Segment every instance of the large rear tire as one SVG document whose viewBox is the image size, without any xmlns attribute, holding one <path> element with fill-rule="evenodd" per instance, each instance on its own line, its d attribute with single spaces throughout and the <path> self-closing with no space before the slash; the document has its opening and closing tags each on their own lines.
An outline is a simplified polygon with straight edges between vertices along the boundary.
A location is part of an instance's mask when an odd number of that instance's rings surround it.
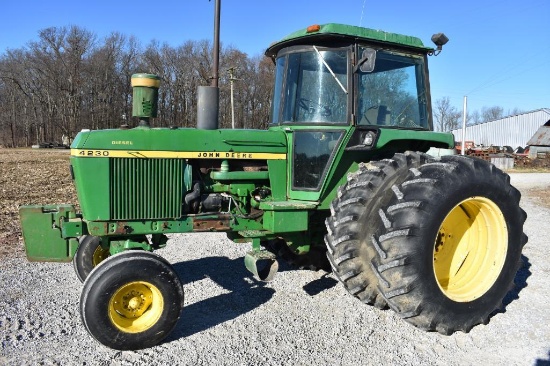
<svg viewBox="0 0 550 366">
<path fill-rule="evenodd" d="M 363 302 L 381 309 L 386 307 L 386 301 L 379 293 L 377 289 L 378 279 L 371 268 L 371 261 L 377 251 L 371 242 L 372 230 L 372 217 L 378 214 L 379 199 L 384 192 L 394 185 L 399 184 L 405 179 L 410 169 L 419 167 L 432 159 L 429 155 L 418 153 L 408 152 L 404 154 L 395 154 L 393 158 L 370 162 L 369 164 L 361 164 L 357 172 L 349 175 L 347 183 L 340 188 L 337 196 L 331 204 L 331 215 L 326 221 L 328 233 L 325 238 L 328 250 L 327 256 L 335 274 L 349 292 Z"/>
<path fill-rule="evenodd" d="M 404 180 L 395 184 L 378 197 L 378 208 L 373 222 L 376 229 L 372 237 L 372 245 L 376 248 L 371 267 L 378 279 L 378 289 L 390 307 L 410 323 L 425 330 L 436 330 L 443 334 L 450 334 L 458 330 L 468 332 L 474 326 L 481 323 L 486 324 L 494 311 L 501 308 L 503 299 L 514 284 L 514 278 L 519 267 L 522 248 L 528 239 L 522 232 L 526 214 L 519 206 L 520 192 L 509 184 L 509 176 L 487 162 L 478 159 L 458 156 L 446 156 L 437 161 L 424 164 L 418 168 L 410 170 Z"/>
<path fill-rule="evenodd" d="M 108 347 L 119 350 L 134 350 L 151 347 L 159 343 L 172 331 L 179 319 L 184 302 L 184 297 L 182 285 L 173 267 L 163 258 L 155 254 L 142 251 L 128 251 L 110 257 L 92 271 L 85 282 L 80 301 L 80 311 L 83 322 L 88 332 L 98 341 Z"/>
</svg>

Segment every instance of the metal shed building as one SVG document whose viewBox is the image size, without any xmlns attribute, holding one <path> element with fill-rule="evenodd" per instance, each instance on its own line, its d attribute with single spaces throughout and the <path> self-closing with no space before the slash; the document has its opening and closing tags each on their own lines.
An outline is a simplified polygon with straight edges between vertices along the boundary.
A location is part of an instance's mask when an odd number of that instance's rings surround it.
<svg viewBox="0 0 550 366">
<path fill-rule="evenodd" d="M 543 108 L 537 110 L 507 117 L 492 121 L 466 127 L 465 141 L 473 141 L 477 145 L 492 146 L 510 146 L 514 148 L 519 146 L 524 147 L 538 129 L 546 123 L 550 121 L 550 108 Z M 455 141 L 462 141 L 462 128 L 451 131 L 455 137 Z"/>
</svg>

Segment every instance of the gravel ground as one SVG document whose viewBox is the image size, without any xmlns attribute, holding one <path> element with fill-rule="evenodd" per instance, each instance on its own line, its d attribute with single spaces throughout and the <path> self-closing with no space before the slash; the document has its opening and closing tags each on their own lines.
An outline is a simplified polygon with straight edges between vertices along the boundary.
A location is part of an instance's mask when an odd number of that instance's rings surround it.
<svg viewBox="0 0 550 366">
<path fill-rule="evenodd" d="M 508 295 L 504 312 L 494 315 L 487 326 L 477 326 L 468 334 L 458 333 L 448 336 L 420 331 L 404 322 L 388 310 L 382 311 L 362 304 L 346 292 L 333 276 L 317 272 L 292 270 L 284 265 L 273 282 L 266 284 L 252 280 L 244 267 L 242 258 L 249 246 L 233 244 L 220 234 L 174 235 L 167 248 L 157 251 L 174 265 L 184 283 L 186 305 L 176 329 L 161 345 L 145 350 L 120 352 L 104 347 L 89 336 L 81 323 L 78 306 L 82 286 L 75 276 L 71 264 L 29 263 L 21 255 L 8 257 L 0 261 L 0 364 L 49 365 L 222 365 L 341 365 L 398 364 L 453 365 L 485 364 L 494 365 L 550 365 L 550 265 L 548 259 L 550 244 L 546 238 L 550 212 L 536 197 L 529 197 L 529 190 L 550 187 L 550 174 L 512 174 L 512 181 L 523 193 L 522 206 L 528 213 L 525 230 L 530 239 L 523 252 L 525 264 L 517 276 L 518 289 Z"/>
</svg>

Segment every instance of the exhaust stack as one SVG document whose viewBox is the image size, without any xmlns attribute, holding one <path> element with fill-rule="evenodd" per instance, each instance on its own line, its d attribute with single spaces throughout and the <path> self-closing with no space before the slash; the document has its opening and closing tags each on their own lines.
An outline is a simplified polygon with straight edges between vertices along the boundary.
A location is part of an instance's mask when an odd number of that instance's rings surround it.
<svg viewBox="0 0 550 366">
<path fill-rule="evenodd" d="M 219 90 L 217 86 L 198 86 L 197 93 L 197 129 L 213 130 L 218 129 L 219 99 Z"/>
<path fill-rule="evenodd" d="M 219 125 L 219 90 L 218 86 L 219 72 L 219 58 L 220 44 L 219 40 L 220 28 L 220 16 L 221 0 L 215 0 L 215 7 L 214 32 L 213 59 L 211 85 L 209 86 L 199 86 L 197 92 L 198 97 L 197 104 L 197 128 L 211 130 L 218 129 Z"/>
</svg>

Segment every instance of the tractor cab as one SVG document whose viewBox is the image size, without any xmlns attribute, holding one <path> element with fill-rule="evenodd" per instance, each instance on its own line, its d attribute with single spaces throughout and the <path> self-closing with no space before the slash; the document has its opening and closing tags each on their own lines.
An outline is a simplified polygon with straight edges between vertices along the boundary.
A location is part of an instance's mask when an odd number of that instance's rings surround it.
<svg viewBox="0 0 550 366">
<path fill-rule="evenodd" d="M 294 199 L 317 200 L 324 184 L 335 156 L 344 149 L 368 152 L 376 147 L 383 150 L 383 146 L 376 146 L 383 135 L 394 141 L 400 139 L 400 131 L 432 131 L 427 63 L 427 55 L 433 53 L 433 49 L 424 46 L 418 38 L 358 27 L 334 24 L 312 26 L 292 34 L 269 47 L 265 54 L 275 61 L 275 79 L 270 127 L 286 131 L 292 161 L 290 170 L 291 184 L 289 196 Z"/>
<path fill-rule="evenodd" d="M 432 130 L 432 123 L 429 112 L 429 94 L 426 56 L 435 50 L 424 46 L 418 38 L 357 27 L 334 24 L 317 25 L 295 33 L 270 47 L 265 53 L 275 61 L 276 68 L 271 125 L 291 125 L 346 126 L 350 125 Z"/>
</svg>

